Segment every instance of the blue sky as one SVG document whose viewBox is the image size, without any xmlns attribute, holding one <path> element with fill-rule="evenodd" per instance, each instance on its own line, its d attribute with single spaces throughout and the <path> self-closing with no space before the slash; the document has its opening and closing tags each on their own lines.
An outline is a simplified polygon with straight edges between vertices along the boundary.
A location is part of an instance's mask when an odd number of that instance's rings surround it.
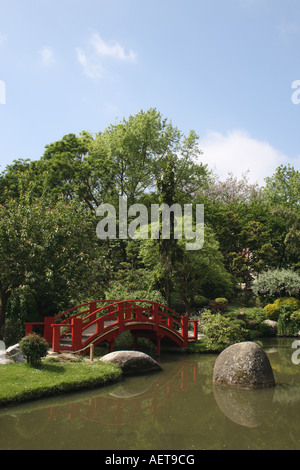
<svg viewBox="0 0 300 470">
<path fill-rule="evenodd" d="M 40 159 L 46 145 L 60 139 L 68 133 L 78 133 L 83 130 L 94 132 L 103 130 L 110 124 L 153 106 L 185 133 L 194 128 L 200 138 L 199 144 L 204 153 L 202 159 L 223 178 L 231 171 L 239 177 L 249 169 L 249 179 L 263 184 L 264 178 L 272 175 L 279 164 L 290 164 L 300 170 L 300 104 L 292 103 L 292 84 L 300 78 L 300 0 L 50 0 L 0 0 L 0 164 L 2 169 L 17 158 Z"/>
</svg>

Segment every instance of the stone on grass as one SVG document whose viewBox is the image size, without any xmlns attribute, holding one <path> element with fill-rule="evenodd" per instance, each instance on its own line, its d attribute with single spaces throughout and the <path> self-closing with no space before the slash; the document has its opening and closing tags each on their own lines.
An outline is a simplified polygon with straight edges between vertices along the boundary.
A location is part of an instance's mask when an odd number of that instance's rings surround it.
<svg viewBox="0 0 300 470">
<path fill-rule="evenodd" d="M 22 363 L 26 362 L 25 356 L 21 353 L 20 347 L 19 344 L 16 344 L 6 349 L 6 357 L 8 360 L 12 360 L 15 363 Z"/>
<path fill-rule="evenodd" d="M 115 364 L 120 367 L 125 375 L 130 375 L 139 374 L 152 371 L 156 371 L 161 370 L 161 366 L 152 358 L 146 354 L 138 351 L 117 351 L 110 353 L 101 358 L 102 362 Z"/>
<path fill-rule="evenodd" d="M 218 384 L 231 386 L 246 389 L 261 389 L 275 386 L 275 381 L 272 369 L 268 358 L 264 350 L 257 344 L 253 342 L 245 342 L 235 344 L 229 347 L 222 352 L 217 359 L 214 367 L 213 378 L 214 384 Z"/>
</svg>

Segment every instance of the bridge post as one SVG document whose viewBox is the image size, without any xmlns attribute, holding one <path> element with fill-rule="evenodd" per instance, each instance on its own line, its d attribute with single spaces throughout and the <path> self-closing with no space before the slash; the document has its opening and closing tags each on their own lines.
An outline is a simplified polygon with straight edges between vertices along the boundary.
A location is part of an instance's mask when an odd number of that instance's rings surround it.
<svg viewBox="0 0 300 470">
<path fill-rule="evenodd" d="M 182 323 L 181 321 L 182 329 L 182 335 L 185 347 L 186 346 L 188 345 L 188 316 L 184 316 L 183 318 L 182 316 Z"/>
<path fill-rule="evenodd" d="M 96 321 L 96 314 L 92 314 L 97 310 L 97 302 L 91 302 L 90 305 L 90 323 L 94 321 L 95 319 Z"/>
<path fill-rule="evenodd" d="M 33 324 L 25 323 L 25 336 L 27 336 L 31 334 L 33 330 Z"/>
<path fill-rule="evenodd" d="M 194 339 L 197 340 L 198 338 L 198 321 L 194 321 Z"/>
<path fill-rule="evenodd" d="M 54 352 L 60 353 L 60 325 L 55 325 L 54 323 L 53 328 L 52 346 L 53 353 Z"/>
<path fill-rule="evenodd" d="M 160 356 L 161 350 L 161 341 L 163 337 L 163 335 L 157 334 L 156 337 L 157 354 L 159 356 Z"/>
<path fill-rule="evenodd" d="M 129 320 L 131 319 L 132 307 L 131 302 L 126 302 L 125 306 L 124 315 L 125 320 Z"/>
<path fill-rule="evenodd" d="M 73 318 L 72 321 L 72 348 L 73 352 L 78 351 L 82 348 L 82 319 L 80 318 Z"/>
<path fill-rule="evenodd" d="M 109 353 L 112 353 L 114 348 L 114 346 L 115 338 L 112 339 L 108 341 L 109 345 Z"/>
<path fill-rule="evenodd" d="M 158 304 L 154 302 L 152 304 L 152 309 L 153 315 L 152 313 L 152 318 L 154 322 L 155 331 L 156 330 L 158 330 L 159 324 L 158 306 Z"/>
<path fill-rule="evenodd" d="M 117 315 L 119 327 L 119 334 L 123 332 L 124 330 L 124 303 L 120 303 L 119 305 L 118 303 L 118 311 Z"/>
<path fill-rule="evenodd" d="M 137 351 L 137 336 L 135 332 L 136 331 L 131 331 L 131 334 L 133 338 L 133 347 L 134 351 Z"/>
</svg>

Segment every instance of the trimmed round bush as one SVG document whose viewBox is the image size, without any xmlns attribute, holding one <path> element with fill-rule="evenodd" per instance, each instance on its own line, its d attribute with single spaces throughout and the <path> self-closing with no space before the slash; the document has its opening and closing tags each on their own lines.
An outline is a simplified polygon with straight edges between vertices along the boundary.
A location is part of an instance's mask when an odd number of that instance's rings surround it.
<svg viewBox="0 0 300 470">
<path fill-rule="evenodd" d="M 217 298 L 216 297 L 215 302 L 220 303 L 224 303 L 222 304 L 228 305 L 228 300 L 225 298 Z"/>
<path fill-rule="evenodd" d="M 278 306 L 274 304 L 269 304 L 264 307 L 264 313 L 267 319 L 271 320 L 276 321 L 278 320 L 280 311 Z"/>
<path fill-rule="evenodd" d="M 20 341 L 19 345 L 22 352 L 26 357 L 28 363 L 32 365 L 37 364 L 41 362 L 41 358 L 46 356 L 49 348 L 49 345 L 46 340 L 38 335 L 33 333 L 26 336 Z"/>
</svg>

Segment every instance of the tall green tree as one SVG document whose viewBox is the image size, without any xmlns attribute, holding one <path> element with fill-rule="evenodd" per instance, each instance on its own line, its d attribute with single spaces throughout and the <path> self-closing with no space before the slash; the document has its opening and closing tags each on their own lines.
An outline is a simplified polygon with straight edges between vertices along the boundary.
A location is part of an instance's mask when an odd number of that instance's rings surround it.
<svg viewBox="0 0 300 470">
<path fill-rule="evenodd" d="M 226 269 L 234 276 L 237 288 L 242 285 L 246 290 L 250 289 L 253 279 L 263 270 L 277 267 L 282 256 L 282 247 L 285 235 L 286 222 L 275 215 L 265 197 L 264 191 L 257 185 L 249 184 L 247 174 L 240 179 L 229 175 L 227 179 L 221 182 L 217 177 L 208 188 L 199 192 L 197 200 L 205 204 L 206 223 L 212 227 L 220 244 L 220 249 L 224 257 Z"/>
<path fill-rule="evenodd" d="M 176 244 L 176 257 L 173 258 L 170 283 L 170 295 L 171 299 L 181 302 L 185 305 L 185 309 L 187 316 L 191 313 L 194 307 L 197 296 L 202 296 L 212 299 L 216 297 L 230 297 L 232 294 L 232 279 L 225 267 L 224 263 L 224 259 L 219 249 L 219 245 L 213 232 L 209 227 L 206 227 L 203 248 L 195 251 L 186 250 L 186 238 L 178 240 Z M 152 275 L 152 288 L 160 287 L 160 276 L 163 272 L 162 260 L 158 243 L 154 240 L 142 241 L 140 255 L 146 267 Z"/>
<path fill-rule="evenodd" d="M 300 269 L 299 257 L 300 251 L 300 172 L 290 165 L 280 165 L 277 169 L 273 176 L 266 179 L 266 183 L 264 195 L 269 211 L 277 222 L 279 228 L 278 232 L 278 251 L 280 254 L 280 263 L 279 267 L 286 268 Z"/>
<path fill-rule="evenodd" d="M 273 176 L 266 178 L 266 184 L 265 188 L 264 195 L 271 205 L 275 205 L 288 206 L 289 208 L 293 208 L 300 209 L 300 172 L 290 165 L 280 165 L 276 170 Z"/>
<path fill-rule="evenodd" d="M 112 184 L 116 191 L 116 196 L 126 196 L 130 205 L 138 201 L 147 194 L 155 192 L 158 184 L 162 177 L 171 155 L 174 163 L 174 178 L 177 195 L 191 195 L 208 176 L 207 167 L 199 161 L 200 151 L 198 145 L 198 138 L 192 130 L 187 137 L 155 109 L 151 108 L 147 112 L 142 111 L 117 124 L 109 126 L 105 131 L 98 134 L 90 152 L 89 160 L 95 166 L 102 161 L 104 155 L 109 158 L 113 174 Z"/>
<path fill-rule="evenodd" d="M 1 261 L 0 280 L 0 337 L 3 337 L 7 316 L 19 298 L 26 297 L 27 307 L 23 305 L 23 316 L 22 321 L 42 320 L 45 316 L 52 316 L 82 300 L 88 300 L 92 297 L 102 297 L 103 289 L 109 278 L 109 252 L 105 245 L 100 245 L 95 233 L 95 219 L 85 206 L 75 201 L 67 203 L 62 199 L 53 204 L 52 200 L 46 197 L 35 198 L 28 194 L 20 194 L 19 199 L 8 199 L 5 204 L 0 206 L 0 257 Z"/>
</svg>

